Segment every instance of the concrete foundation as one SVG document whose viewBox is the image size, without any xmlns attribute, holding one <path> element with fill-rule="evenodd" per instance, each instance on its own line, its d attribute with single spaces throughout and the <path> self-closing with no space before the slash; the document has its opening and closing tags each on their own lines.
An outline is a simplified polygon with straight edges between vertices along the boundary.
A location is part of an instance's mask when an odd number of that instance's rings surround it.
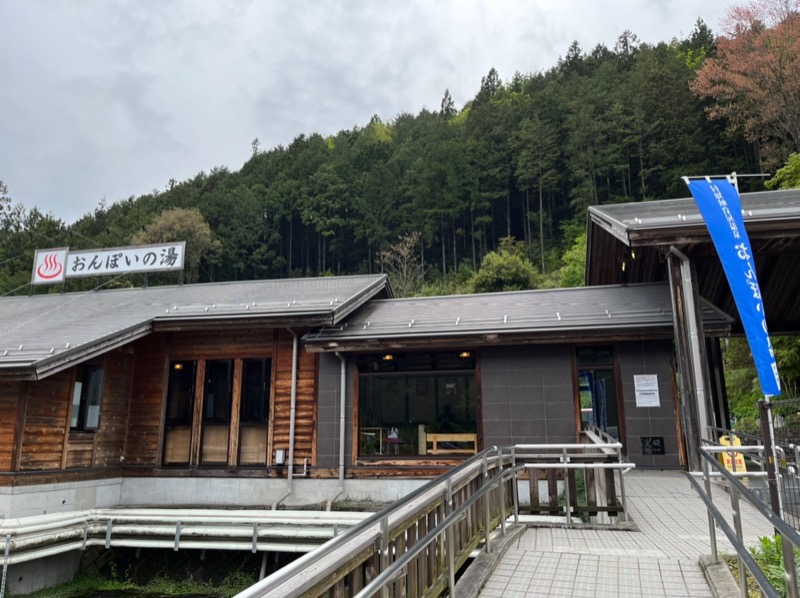
<svg viewBox="0 0 800 598">
<path fill-rule="evenodd" d="M 31 593 L 41 589 L 51 587 L 72 580 L 77 572 L 80 564 L 81 554 L 80 550 L 52 556 L 32 561 L 8 566 L 6 594 L 17 596 Z"/>
<path fill-rule="evenodd" d="M 258 508 L 269 508 L 286 494 L 288 481 L 275 479 L 229 478 L 214 479 L 206 478 L 124 478 L 118 505 L 131 506 L 228 506 Z M 343 493 L 337 497 L 339 490 L 338 479 L 327 480 L 295 478 L 292 484 L 292 492 L 281 502 L 281 506 L 292 507 L 325 503 L 334 498 L 339 501 L 389 503 L 397 500 L 426 483 L 428 479 L 379 479 L 345 480 Z"/>
<path fill-rule="evenodd" d="M 112 507 L 120 504 L 120 496 L 122 485 L 122 477 L 109 479 L 53 484 L 44 484 L 16 487 L 0 487 L 0 519 L 12 519 L 47 514 L 96 508 Z"/>
</svg>

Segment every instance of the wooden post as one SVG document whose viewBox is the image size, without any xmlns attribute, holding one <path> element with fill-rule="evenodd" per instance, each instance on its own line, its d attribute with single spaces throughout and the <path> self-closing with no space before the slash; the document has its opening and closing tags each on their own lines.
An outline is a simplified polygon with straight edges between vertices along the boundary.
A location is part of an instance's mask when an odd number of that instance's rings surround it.
<svg viewBox="0 0 800 598">
<path fill-rule="evenodd" d="M 203 401 L 205 385 L 205 372 L 206 360 L 198 360 L 196 368 L 195 387 L 195 396 L 191 431 L 190 448 L 190 465 L 197 465 L 200 463 L 201 441 L 201 431 L 203 408 Z"/>
<path fill-rule="evenodd" d="M 691 471 L 700 471 L 700 464 L 699 449 L 701 434 L 698 399 L 696 392 L 697 382 L 692 361 L 692 351 L 688 328 L 688 318 L 696 316 L 687 312 L 686 297 L 688 293 L 692 293 L 693 289 L 686 289 L 682 275 L 681 259 L 672 252 L 667 255 L 669 277 L 673 308 L 673 321 L 676 347 L 680 372 L 681 388 L 681 413 L 687 451 L 687 463 Z"/>
<path fill-rule="evenodd" d="M 228 461 L 229 467 L 236 467 L 238 463 L 238 449 L 239 441 L 241 393 L 243 369 L 243 359 L 235 359 L 232 385 L 231 410 L 229 432 Z"/>
<path fill-rule="evenodd" d="M 548 486 L 549 498 L 550 514 L 558 514 L 560 510 L 558 502 L 559 492 L 558 494 L 557 477 L 557 470 L 553 469 L 548 469 Z"/>
</svg>

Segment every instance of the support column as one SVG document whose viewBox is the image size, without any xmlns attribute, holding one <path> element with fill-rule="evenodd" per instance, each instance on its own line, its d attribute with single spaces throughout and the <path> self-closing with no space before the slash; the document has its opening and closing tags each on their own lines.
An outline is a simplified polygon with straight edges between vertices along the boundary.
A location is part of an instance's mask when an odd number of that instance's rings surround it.
<svg viewBox="0 0 800 598">
<path fill-rule="evenodd" d="M 681 405 L 681 415 L 687 450 L 687 464 L 691 471 L 700 471 L 699 451 L 700 441 L 706 432 L 709 420 L 708 413 L 708 398 L 707 363 L 704 349 L 705 343 L 699 308 L 699 299 L 694 282 L 694 274 L 692 266 L 688 258 L 673 247 L 667 257 L 670 286 L 673 309 L 673 319 L 680 374 L 682 400 Z"/>
</svg>

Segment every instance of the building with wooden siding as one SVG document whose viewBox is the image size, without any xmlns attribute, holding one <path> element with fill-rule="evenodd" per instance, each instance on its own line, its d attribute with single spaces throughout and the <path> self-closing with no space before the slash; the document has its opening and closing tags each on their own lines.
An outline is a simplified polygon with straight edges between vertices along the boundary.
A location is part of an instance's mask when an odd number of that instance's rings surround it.
<svg viewBox="0 0 800 598">
<path fill-rule="evenodd" d="M 687 467 L 699 433 L 697 413 L 706 412 L 708 424 L 726 422 L 722 376 L 714 339 L 739 327 L 691 203 L 679 201 L 602 207 L 590 210 L 586 288 L 394 300 L 388 279 L 380 275 L 203 284 L 0 298 L 0 517 L 7 520 L 53 513 L 119 506 L 275 508 L 282 505 L 330 504 L 337 499 L 391 501 L 484 447 L 521 443 L 572 443 L 590 423 L 623 442 L 629 459 L 641 467 Z M 800 253 L 800 194 L 774 194 L 775 205 L 760 195 L 743 201 L 764 292 L 766 308 L 777 329 L 796 328 L 798 278 L 787 274 Z M 695 364 L 685 347 L 686 299 L 694 299 L 698 337 L 711 339 Z M 670 256 L 685 254 L 701 269 L 698 283 L 679 283 L 669 268 Z M 699 406 L 696 391 L 704 386 L 709 401 Z"/>
<path fill-rule="evenodd" d="M 336 498 L 392 500 L 412 487 L 415 477 L 435 475 L 488 445 L 576 441 L 582 426 L 593 422 L 624 442 L 633 460 L 643 466 L 680 467 L 683 463 L 675 387 L 670 296 L 666 284 L 619 286 L 395 300 L 383 275 L 194 285 L 0 298 L 0 404 L 3 410 L 0 452 L 0 511 L 7 519 L 75 509 L 123 505 L 263 506 L 328 502 Z M 656 382 L 657 406 L 637 406 L 634 378 L 644 374 Z M 724 335 L 731 319 L 709 304 L 702 305 L 707 331 Z"/>
<path fill-rule="evenodd" d="M 0 514 L 7 519 L 63 511 L 124 504 L 190 504 L 263 505 L 283 491 L 285 482 L 271 493 L 256 485 L 249 491 L 233 492 L 226 478 L 257 480 L 286 477 L 289 461 L 311 467 L 317 460 L 318 357 L 300 348 L 300 336 L 323 325 L 335 325 L 370 299 L 392 297 L 385 275 L 209 284 L 0 298 Z M 196 480 L 218 480 L 210 485 L 196 484 Z"/>
</svg>

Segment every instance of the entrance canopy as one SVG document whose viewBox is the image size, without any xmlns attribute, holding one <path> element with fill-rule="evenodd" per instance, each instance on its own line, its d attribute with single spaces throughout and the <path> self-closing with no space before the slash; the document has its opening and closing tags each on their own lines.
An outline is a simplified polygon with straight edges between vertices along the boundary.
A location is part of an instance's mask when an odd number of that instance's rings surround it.
<svg viewBox="0 0 800 598">
<path fill-rule="evenodd" d="M 742 329 L 728 283 L 708 232 L 693 199 L 686 198 L 665 201 L 629 203 L 590 207 L 588 217 L 587 257 L 585 278 L 587 286 L 664 281 L 669 279 L 666 255 L 672 247 L 686 254 L 696 269 L 697 290 L 700 296 L 723 310 L 736 321 L 732 331 L 741 333 Z M 800 332 L 800 277 L 797 273 L 800 266 L 800 189 L 741 194 L 743 217 L 750 240 L 771 334 Z"/>
</svg>

